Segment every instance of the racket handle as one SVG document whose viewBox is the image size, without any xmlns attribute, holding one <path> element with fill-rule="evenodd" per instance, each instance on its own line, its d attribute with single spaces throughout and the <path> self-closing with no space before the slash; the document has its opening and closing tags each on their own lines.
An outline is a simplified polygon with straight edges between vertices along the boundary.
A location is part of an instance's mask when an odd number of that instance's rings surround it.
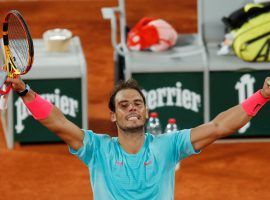
<svg viewBox="0 0 270 200">
<path fill-rule="evenodd" d="M 7 110 L 8 106 L 8 96 L 10 95 L 6 94 L 4 96 L 3 94 L 0 98 L 0 110 Z"/>
<path fill-rule="evenodd" d="M 9 93 L 11 89 L 11 85 L 6 85 L 6 89 L 4 90 L 3 91 L 1 87 L 0 92 L 1 97 L 2 96 L 5 95 Z"/>
<path fill-rule="evenodd" d="M 10 84 L 8 85 L 5 84 L 0 90 L 0 110 L 7 110 L 8 104 L 8 99 L 9 93 L 11 89 L 11 85 Z M 4 87 L 4 91 L 3 89 Z"/>
</svg>

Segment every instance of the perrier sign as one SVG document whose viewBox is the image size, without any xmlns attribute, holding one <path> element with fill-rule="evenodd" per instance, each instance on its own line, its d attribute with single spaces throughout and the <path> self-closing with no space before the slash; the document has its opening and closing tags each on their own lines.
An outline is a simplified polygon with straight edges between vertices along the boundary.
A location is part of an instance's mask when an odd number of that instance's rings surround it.
<svg viewBox="0 0 270 200">
<path fill-rule="evenodd" d="M 80 127 L 82 127 L 82 100 L 81 83 L 81 79 L 47 79 L 45 80 L 32 80 L 26 81 L 30 86 L 36 92 L 45 99 L 49 101 L 61 110 L 65 117 L 76 124 Z M 13 100 L 13 125 L 14 129 L 15 141 L 24 142 L 44 142 L 59 141 L 60 139 L 55 134 L 51 133 L 48 129 L 44 127 L 37 121 L 33 118 L 28 110 L 20 98 L 15 93 Z"/>
<path fill-rule="evenodd" d="M 203 72 L 180 72 L 178 73 L 138 73 L 132 75 L 134 79 L 138 81 L 146 98 L 148 107 L 150 112 L 156 111 L 159 115 L 159 118 L 162 124 L 163 131 L 165 127 L 169 118 L 176 118 L 178 127 L 181 129 L 187 128 L 191 128 L 200 124 L 204 122 L 203 115 L 204 110 L 203 107 Z"/>
</svg>

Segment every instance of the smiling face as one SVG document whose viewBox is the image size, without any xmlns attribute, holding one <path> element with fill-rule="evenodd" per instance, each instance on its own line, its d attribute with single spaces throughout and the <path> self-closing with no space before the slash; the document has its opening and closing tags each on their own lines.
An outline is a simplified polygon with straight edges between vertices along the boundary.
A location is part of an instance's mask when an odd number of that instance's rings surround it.
<svg viewBox="0 0 270 200">
<path fill-rule="evenodd" d="M 123 89 L 116 94 L 115 99 L 115 112 L 111 112 L 111 120 L 117 124 L 118 129 L 119 129 L 124 132 L 131 132 L 129 133 L 144 131 L 144 127 L 148 114 L 147 109 L 145 105 L 142 97 L 139 93 L 139 92 L 134 89 Z"/>
</svg>

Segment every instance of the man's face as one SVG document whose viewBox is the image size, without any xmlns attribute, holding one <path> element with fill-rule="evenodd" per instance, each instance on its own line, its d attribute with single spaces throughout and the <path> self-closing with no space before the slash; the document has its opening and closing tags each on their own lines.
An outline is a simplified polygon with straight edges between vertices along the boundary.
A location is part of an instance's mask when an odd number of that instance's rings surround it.
<svg viewBox="0 0 270 200">
<path fill-rule="evenodd" d="M 135 132 L 139 130 L 143 130 L 148 114 L 146 107 L 144 104 L 143 99 L 139 93 L 136 90 L 132 89 L 125 89 L 118 92 L 115 98 L 115 112 L 111 112 L 111 118 L 114 123 L 115 121 L 117 125 L 121 130 L 129 132 Z"/>
</svg>

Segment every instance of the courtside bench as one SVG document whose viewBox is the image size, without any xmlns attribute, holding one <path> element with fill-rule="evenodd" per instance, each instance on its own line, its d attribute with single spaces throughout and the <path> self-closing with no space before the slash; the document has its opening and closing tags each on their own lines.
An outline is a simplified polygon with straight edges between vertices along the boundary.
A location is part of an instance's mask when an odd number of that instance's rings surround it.
<svg viewBox="0 0 270 200">
<path fill-rule="evenodd" d="M 111 37 L 115 55 L 121 55 L 124 59 L 123 63 L 116 60 L 116 72 L 122 68 L 126 80 L 132 77 L 139 82 L 139 84 L 143 89 L 150 112 L 155 111 L 159 113 L 159 117 L 164 128 L 169 118 L 177 118 L 179 128 L 188 128 L 196 126 L 204 122 L 208 121 L 209 117 L 208 108 L 209 103 L 208 100 L 208 80 L 207 56 L 205 48 L 203 44 L 200 32 L 202 27 L 198 26 L 199 33 L 189 34 L 181 34 L 177 43 L 172 49 L 162 52 L 152 52 L 148 51 L 138 52 L 129 50 L 126 45 L 126 25 L 125 4 L 125 0 L 118 0 L 118 7 L 102 8 L 103 18 L 111 20 Z M 117 37 L 118 29 L 116 21 L 117 16 L 119 16 L 120 24 L 120 37 L 121 41 L 117 44 Z M 116 81 L 119 76 L 115 75 Z"/>
</svg>

